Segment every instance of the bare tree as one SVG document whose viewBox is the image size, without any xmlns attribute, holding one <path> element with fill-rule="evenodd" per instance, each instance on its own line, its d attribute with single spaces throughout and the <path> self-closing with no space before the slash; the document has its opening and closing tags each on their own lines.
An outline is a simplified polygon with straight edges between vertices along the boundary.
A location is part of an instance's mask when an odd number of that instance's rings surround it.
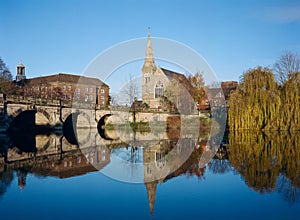
<svg viewBox="0 0 300 220">
<path fill-rule="evenodd" d="M 294 74 L 300 71 L 300 55 L 296 53 L 293 53 L 288 51 L 280 57 L 277 61 L 274 66 L 274 68 L 277 80 L 280 84 L 284 84 L 283 83 L 291 78 L 293 74 Z"/>
<path fill-rule="evenodd" d="M 4 62 L 1 58 L 0 56 L 0 77 L 5 80 L 10 81 L 12 81 L 12 75 L 8 68 Z"/>
<path fill-rule="evenodd" d="M 11 94 L 19 94 L 20 92 L 18 87 L 13 83 L 12 79 L 12 75 L 8 68 L 0 56 L 0 93 Z"/>
<path fill-rule="evenodd" d="M 141 94 L 141 86 L 138 78 L 133 78 L 130 74 L 130 79 L 120 91 L 119 93 L 115 95 L 114 99 L 114 103 L 118 103 L 116 104 L 131 106 L 134 102 L 136 99 L 140 98 Z"/>
</svg>

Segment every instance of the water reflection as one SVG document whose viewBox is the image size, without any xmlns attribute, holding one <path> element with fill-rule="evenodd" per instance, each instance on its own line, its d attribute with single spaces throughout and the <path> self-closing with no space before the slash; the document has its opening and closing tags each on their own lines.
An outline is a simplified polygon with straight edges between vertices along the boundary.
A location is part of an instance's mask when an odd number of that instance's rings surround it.
<svg viewBox="0 0 300 220">
<path fill-rule="evenodd" d="M 248 186 L 261 194 L 273 192 L 277 192 L 281 194 L 283 198 L 292 203 L 300 200 L 300 138 L 299 133 L 295 133 L 291 134 L 287 132 L 282 133 L 270 134 L 245 132 L 241 133 L 231 133 L 229 137 L 230 147 L 229 160 L 231 165 L 243 178 Z"/>
<path fill-rule="evenodd" d="M 22 141 L 19 136 L 13 137 L 20 141 L 13 141 L 6 135 L 0 136 L 1 147 L 0 156 L 0 198 L 4 195 L 14 178 L 17 178 L 18 185 L 21 190 L 26 190 L 26 178 L 29 173 L 41 177 L 49 176 L 61 178 L 67 178 L 109 168 L 113 163 L 114 157 L 119 157 L 124 161 L 128 161 L 132 164 L 141 166 L 151 213 L 153 212 L 156 195 L 157 184 L 162 184 L 178 176 L 195 177 L 203 182 L 205 174 L 208 170 L 213 174 L 238 173 L 249 187 L 262 194 L 276 192 L 280 194 L 284 200 L 293 203 L 300 201 L 300 139 L 299 134 L 284 133 L 273 135 L 247 132 L 239 133 L 230 133 L 229 138 L 229 144 L 223 144 L 216 153 L 212 160 L 206 161 L 204 156 L 212 153 L 209 148 L 209 137 L 203 134 L 195 144 L 189 138 L 181 140 L 180 146 L 183 154 L 185 146 L 192 150 L 187 160 L 177 168 L 169 167 L 175 169 L 167 175 L 160 176 L 154 181 L 147 181 L 147 178 L 152 178 L 156 170 L 164 170 L 169 160 L 176 164 L 176 157 L 172 157 L 170 153 L 179 142 L 177 138 L 164 139 L 154 143 L 138 141 L 142 134 L 135 134 L 135 144 L 126 144 L 120 141 L 102 139 L 98 133 L 80 131 L 81 135 L 80 139 L 84 144 L 84 148 L 80 148 L 76 143 L 70 143 L 63 134 L 34 134 L 20 145 Z M 135 172 L 136 167 L 131 167 L 131 171 Z M 123 163 L 118 165 L 125 166 Z"/>
</svg>

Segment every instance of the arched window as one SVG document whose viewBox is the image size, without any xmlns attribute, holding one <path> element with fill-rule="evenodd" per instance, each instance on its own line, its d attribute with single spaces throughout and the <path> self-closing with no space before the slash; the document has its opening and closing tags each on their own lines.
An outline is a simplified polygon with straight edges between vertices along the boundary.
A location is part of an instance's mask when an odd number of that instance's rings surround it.
<svg viewBox="0 0 300 220">
<path fill-rule="evenodd" d="M 162 83 L 160 82 L 162 81 L 158 81 L 158 82 L 155 87 L 155 98 L 163 97 L 164 93 L 164 87 Z"/>
<path fill-rule="evenodd" d="M 163 152 L 156 152 L 155 157 L 155 163 L 157 167 L 157 168 L 162 169 L 164 168 L 166 164 L 165 155 Z"/>
</svg>

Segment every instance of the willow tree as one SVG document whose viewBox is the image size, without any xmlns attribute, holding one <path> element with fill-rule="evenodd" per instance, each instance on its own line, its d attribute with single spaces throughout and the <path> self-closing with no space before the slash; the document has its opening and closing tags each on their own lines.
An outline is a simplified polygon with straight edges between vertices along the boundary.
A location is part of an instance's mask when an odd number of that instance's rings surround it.
<svg viewBox="0 0 300 220">
<path fill-rule="evenodd" d="M 281 98 L 283 103 L 281 111 L 281 128 L 285 130 L 300 130 L 300 72 L 296 73 L 295 73 L 290 76 L 289 80 L 285 81 L 281 89 Z"/>
<path fill-rule="evenodd" d="M 233 92 L 230 98 L 229 105 L 228 118 L 229 125 L 231 129 L 253 129 L 257 130 L 264 129 L 273 129 L 277 130 L 279 127 L 280 110 L 281 104 L 280 96 L 277 83 L 271 70 L 268 68 L 257 67 L 246 72 L 242 75 L 240 83 L 237 90 Z"/>
</svg>

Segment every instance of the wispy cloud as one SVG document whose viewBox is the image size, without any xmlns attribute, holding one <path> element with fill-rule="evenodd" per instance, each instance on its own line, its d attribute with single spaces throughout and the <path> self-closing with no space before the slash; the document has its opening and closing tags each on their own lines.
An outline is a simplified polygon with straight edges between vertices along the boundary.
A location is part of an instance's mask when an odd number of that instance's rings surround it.
<svg viewBox="0 0 300 220">
<path fill-rule="evenodd" d="M 280 6 L 274 7 L 275 6 L 268 7 L 258 11 L 258 13 L 256 12 L 255 14 L 264 19 L 270 21 L 276 22 L 283 23 L 300 22 L 300 4 L 295 4 L 297 5 Z"/>
</svg>

